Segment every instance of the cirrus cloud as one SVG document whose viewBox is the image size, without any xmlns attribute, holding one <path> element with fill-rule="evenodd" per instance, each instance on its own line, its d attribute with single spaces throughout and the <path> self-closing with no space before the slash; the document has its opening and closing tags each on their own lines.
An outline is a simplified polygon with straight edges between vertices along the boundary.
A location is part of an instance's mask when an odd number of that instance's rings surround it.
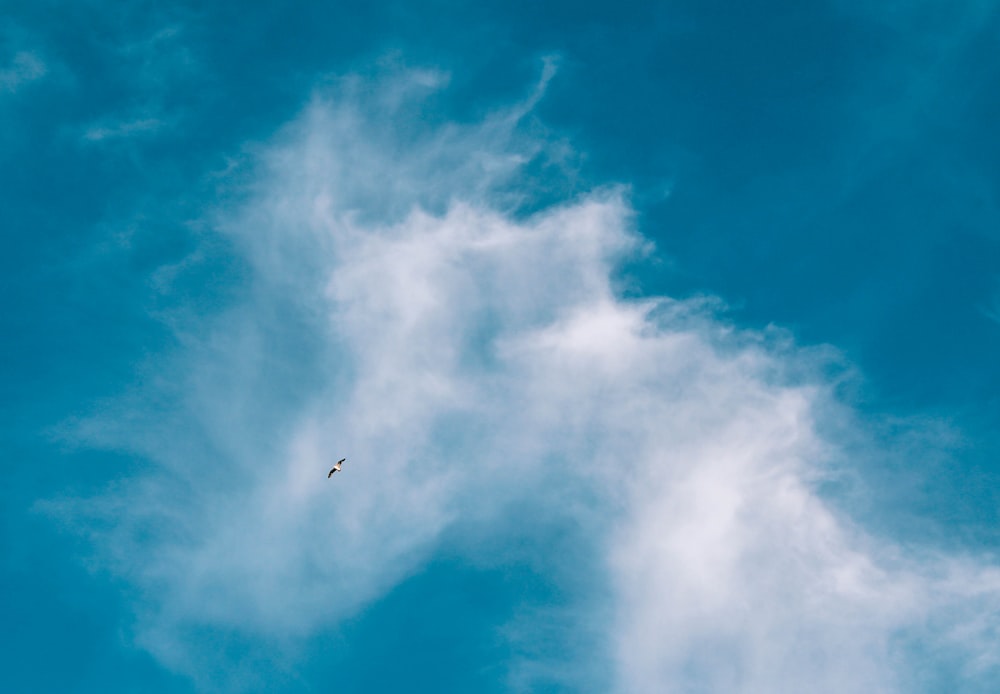
<svg viewBox="0 0 1000 694">
<path fill-rule="evenodd" d="M 1000 593 L 1000 572 L 985 560 L 908 549 L 852 523 L 816 490 L 839 458 L 838 442 L 821 433 L 851 417 L 822 374 L 830 354 L 796 347 L 779 329 L 753 333 L 726 322 L 713 299 L 624 298 L 614 279 L 622 261 L 646 251 L 623 188 L 605 187 L 525 215 L 518 173 L 526 163 L 549 156 L 547 139 L 522 126 L 539 94 L 476 123 L 421 127 L 410 111 L 422 93 L 446 83 L 423 72 L 395 77 L 380 87 L 349 79 L 317 98 L 256 157 L 254 180 L 237 206 L 218 209 L 212 220 L 248 268 L 241 298 L 217 316 L 177 324 L 181 347 L 173 357 L 149 367 L 138 386 L 76 424 L 73 435 L 89 445 L 124 450 L 149 461 L 148 470 L 89 499 L 52 502 L 49 508 L 91 528 L 100 561 L 138 588 L 137 639 L 166 665 L 189 674 L 207 689 L 253 689 L 253 673 L 216 662 L 196 645 L 214 630 L 287 645 L 358 613 L 433 558 L 458 533 L 504 541 L 551 522 L 573 528 L 588 557 L 543 557 L 538 572 L 590 574 L 591 591 L 559 619 L 594 634 L 591 655 L 617 692 L 913 691 L 912 651 L 958 654 L 958 676 L 973 684 L 995 672 L 994 627 Z M 584 692 L 595 687 L 572 676 L 574 663 L 535 663 L 530 656 L 509 665 L 511 687 L 530 690 L 537 671 Z M 345 473 L 324 485 L 327 462 L 348 455 Z"/>
</svg>

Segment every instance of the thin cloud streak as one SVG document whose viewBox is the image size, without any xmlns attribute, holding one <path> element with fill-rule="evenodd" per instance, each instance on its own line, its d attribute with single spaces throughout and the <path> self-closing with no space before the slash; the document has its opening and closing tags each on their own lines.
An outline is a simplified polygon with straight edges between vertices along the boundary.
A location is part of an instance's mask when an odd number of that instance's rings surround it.
<svg viewBox="0 0 1000 694">
<path fill-rule="evenodd" d="M 473 125 L 399 126 L 397 109 L 446 82 L 421 72 L 374 89 L 349 80 L 315 102 L 260 155 L 261 172 L 241 210 L 220 209 L 215 221 L 251 269 L 243 298 L 221 315 L 184 333 L 177 356 L 150 369 L 142 384 L 74 426 L 76 440 L 148 458 L 151 470 L 92 499 L 51 502 L 46 508 L 74 523 L 90 522 L 100 561 L 139 588 L 137 640 L 168 666 L 191 675 L 206 689 L 253 689 L 247 672 L 228 672 L 197 647 L 206 632 L 234 633 L 287 646 L 364 609 L 427 562 L 455 528 L 503 536 L 527 525 L 513 514 L 567 521 L 600 559 L 571 569 L 591 575 L 594 594 L 561 618 L 595 633 L 592 653 L 618 691 L 907 691 L 907 655 L 897 646 L 902 635 L 960 655 L 969 678 L 986 677 L 996 665 L 988 634 L 997 615 L 1000 577 L 989 563 L 973 558 L 913 553 L 853 525 L 815 491 L 840 454 L 821 424 L 850 417 L 821 375 L 825 358 L 795 347 L 785 335 L 737 330 L 718 316 L 711 300 L 621 299 L 611 278 L 621 261 L 645 249 L 623 188 L 604 188 L 525 217 L 517 216 L 516 175 L 524 163 L 547 155 L 547 144 L 522 134 L 517 124 L 540 94 Z M 588 690 L 557 663 L 511 663 L 511 686 L 531 690 L 535 671 Z M 344 454 L 351 464 L 327 485 L 328 464 Z M 551 556 L 541 569 L 558 576 L 565 560 Z"/>
<path fill-rule="evenodd" d="M 90 142 L 99 142 L 107 140 L 132 137 L 134 136 L 150 134 L 160 129 L 163 123 L 155 118 L 140 118 L 131 120 L 95 125 L 86 129 L 83 135 L 83 139 Z"/>
</svg>

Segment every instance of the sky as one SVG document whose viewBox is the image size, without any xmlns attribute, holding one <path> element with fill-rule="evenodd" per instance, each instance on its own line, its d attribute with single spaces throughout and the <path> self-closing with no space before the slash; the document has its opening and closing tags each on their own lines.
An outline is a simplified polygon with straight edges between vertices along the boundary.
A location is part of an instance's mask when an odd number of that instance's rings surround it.
<svg viewBox="0 0 1000 694">
<path fill-rule="evenodd" d="M 0 0 L 0 443 L 6 480 L 0 491 L 0 691 L 64 693 L 421 692 L 701 693 L 706 692 L 995 692 L 1000 686 L 1000 318 L 1000 8 L 981 0 L 858 3 L 588 2 L 15 2 Z"/>
</svg>

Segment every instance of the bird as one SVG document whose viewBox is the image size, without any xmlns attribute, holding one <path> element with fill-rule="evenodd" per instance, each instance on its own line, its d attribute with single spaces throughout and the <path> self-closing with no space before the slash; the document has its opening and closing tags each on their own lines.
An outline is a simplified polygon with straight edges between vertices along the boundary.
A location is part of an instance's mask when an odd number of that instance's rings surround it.
<svg viewBox="0 0 1000 694">
<path fill-rule="evenodd" d="M 342 463 L 346 461 L 346 458 L 345 458 L 338 461 L 328 473 L 328 480 L 336 472 L 340 471 L 342 467 Z"/>
</svg>

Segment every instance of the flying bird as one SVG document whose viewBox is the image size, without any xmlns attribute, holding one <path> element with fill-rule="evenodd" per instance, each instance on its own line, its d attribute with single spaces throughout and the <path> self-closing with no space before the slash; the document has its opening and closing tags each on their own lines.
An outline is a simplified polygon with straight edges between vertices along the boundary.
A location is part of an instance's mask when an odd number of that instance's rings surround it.
<svg viewBox="0 0 1000 694">
<path fill-rule="evenodd" d="M 328 480 L 336 472 L 340 471 L 342 467 L 342 463 L 346 461 L 346 458 L 345 458 L 338 461 L 328 473 Z"/>
</svg>

